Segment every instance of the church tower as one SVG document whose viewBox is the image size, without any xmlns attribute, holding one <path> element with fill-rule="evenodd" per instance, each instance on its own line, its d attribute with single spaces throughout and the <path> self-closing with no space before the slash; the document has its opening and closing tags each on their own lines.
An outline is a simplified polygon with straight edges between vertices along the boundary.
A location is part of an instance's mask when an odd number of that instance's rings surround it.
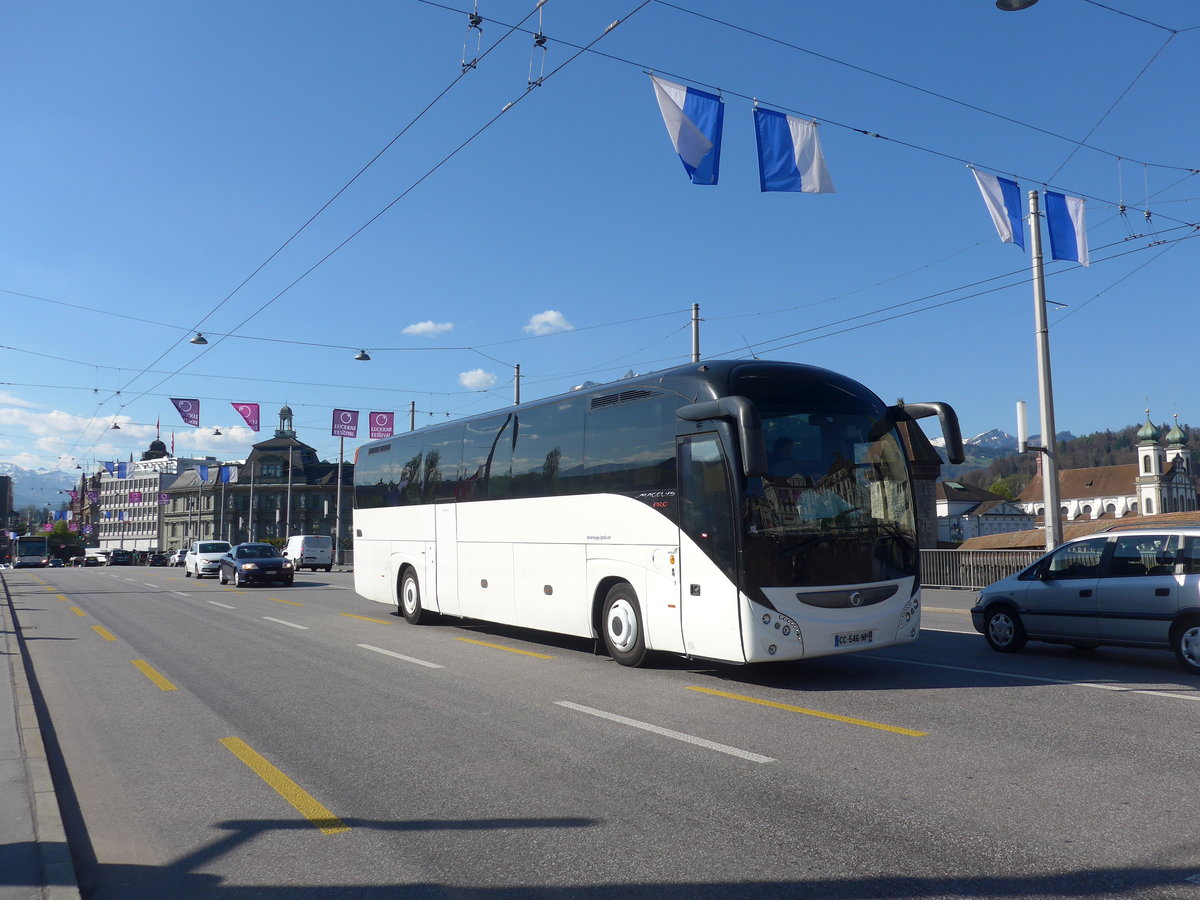
<svg viewBox="0 0 1200 900">
<path fill-rule="evenodd" d="M 279 426 L 275 432 L 275 438 L 296 438 L 296 433 L 293 426 L 293 413 L 289 406 L 285 404 L 281 409 L 279 415 Z"/>
<path fill-rule="evenodd" d="M 1148 409 L 1146 409 L 1147 421 L 1137 433 L 1138 471 L 1136 486 L 1139 514 L 1144 515 L 1154 515 L 1163 511 L 1163 477 L 1165 469 L 1165 454 L 1159 443 L 1159 430 L 1151 423 Z"/>
</svg>

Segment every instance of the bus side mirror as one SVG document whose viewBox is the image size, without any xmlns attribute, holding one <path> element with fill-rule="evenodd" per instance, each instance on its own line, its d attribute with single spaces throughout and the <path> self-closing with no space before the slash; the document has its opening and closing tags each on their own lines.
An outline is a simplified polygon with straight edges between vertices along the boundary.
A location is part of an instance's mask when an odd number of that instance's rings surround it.
<svg viewBox="0 0 1200 900">
<path fill-rule="evenodd" d="M 728 396 L 715 400 L 705 401 L 680 407 L 676 414 L 685 421 L 699 421 L 715 418 L 723 418 L 736 421 L 744 475 L 748 477 L 767 475 L 767 455 L 758 408 L 747 398 L 742 396 Z"/>
<path fill-rule="evenodd" d="M 906 403 L 888 407 L 889 417 L 896 422 L 919 419 L 937 414 L 942 432 L 948 461 L 952 464 L 962 464 L 965 458 L 958 418 L 952 407 L 945 402 L 925 402 L 923 403 Z"/>
</svg>

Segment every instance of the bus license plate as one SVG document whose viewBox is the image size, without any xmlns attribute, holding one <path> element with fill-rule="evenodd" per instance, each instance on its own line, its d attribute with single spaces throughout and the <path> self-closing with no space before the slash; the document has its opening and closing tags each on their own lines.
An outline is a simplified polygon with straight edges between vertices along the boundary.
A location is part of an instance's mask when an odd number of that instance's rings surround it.
<svg viewBox="0 0 1200 900">
<path fill-rule="evenodd" d="M 839 647 L 860 644 L 868 644 L 873 642 L 873 631 L 862 631 L 856 632 L 834 634 L 834 640 L 835 647 Z"/>
</svg>

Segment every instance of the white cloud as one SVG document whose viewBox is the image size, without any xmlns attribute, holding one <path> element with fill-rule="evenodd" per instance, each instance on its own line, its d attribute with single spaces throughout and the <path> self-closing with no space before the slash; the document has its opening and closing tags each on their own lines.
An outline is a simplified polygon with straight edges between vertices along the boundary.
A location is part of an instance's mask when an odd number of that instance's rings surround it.
<svg viewBox="0 0 1200 900">
<path fill-rule="evenodd" d="M 26 408 L 38 408 L 36 404 L 31 403 L 4 391 L 0 391 L 0 405 L 5 405 Z"/>
<path fill-rule="evenodd" d="M 453 323 L 436 323 L 432 321 L 424 321 L 407 326 L 403 330 L 404 334 L 430 336 L 450 331 L 453 327 Z"/>
<path fill-rule="evenodd" d="M 573 326 L 569 323 L 561 313 L 555 310 L 546 310 L 531 317 L 528 324 L 524 326 L 523 330 L 535 335 L 543 335 L 558 332 L 575 330 Z"/>
<path fill-rule="evenodd" d="M 459 381 L 462 386 L 472 390 L 485 390 L 495 385 L 497 380 L 496 376 L 481 369 L 476 369 L 466 372 L 460 373 L 459 377 Z"/>
</svg>

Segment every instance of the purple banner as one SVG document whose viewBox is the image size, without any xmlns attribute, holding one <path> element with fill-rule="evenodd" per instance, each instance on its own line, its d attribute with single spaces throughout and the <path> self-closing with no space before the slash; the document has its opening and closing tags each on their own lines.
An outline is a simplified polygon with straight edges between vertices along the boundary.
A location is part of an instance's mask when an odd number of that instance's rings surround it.
<svg viewBox="0 0 1200 900">
<path fill-rule="evenodd" d="M 185 424 L 192 426 L 198 427 L 200 423 L 200 401 L 197 399 L 183 399 L 171 398 L 171 401 L 179 412 Z"/>
<path fill-rule="evenodd" d="M 98 492 L 90 490 L 85 493 L 88 501 L 92 502 L 96 502 L 98 499 Z"/>
<path fill-rule="evenodd" d="M 260 428 L 260 405 L 257 403 L 235 403 L 231 404 L 234 408 L 243 418 L 250 429 L 254 432 L 259 432 Z"/>
<path fill-rule="evenodd" d="M 128 497 L 129 495 L 129 501 L 131 504 L 136 503 L 142 503 L 142 492 L 138 491 L 130 491 Z"/>
<path fill-rule="evenodd" d="M 332 426 L 332 436 L 356 438 L 358 425 L 358 411 L 335 409 L 333 413 Z"/>
<path fill-rule="evenodd" d="M 394 435 L 394 428 L 395 412 L 371 412 L 369 420 L 369 436 L 371 440 L 390 437 Z"/>
<path fill-rule="evenodd" d="M 162 506 L 164 505 L 168 505 L 170 501 L 170 497 L 168 493 L 164 492 L 160 492 L 158 495 L 158 505 Z"/>
</svg>

